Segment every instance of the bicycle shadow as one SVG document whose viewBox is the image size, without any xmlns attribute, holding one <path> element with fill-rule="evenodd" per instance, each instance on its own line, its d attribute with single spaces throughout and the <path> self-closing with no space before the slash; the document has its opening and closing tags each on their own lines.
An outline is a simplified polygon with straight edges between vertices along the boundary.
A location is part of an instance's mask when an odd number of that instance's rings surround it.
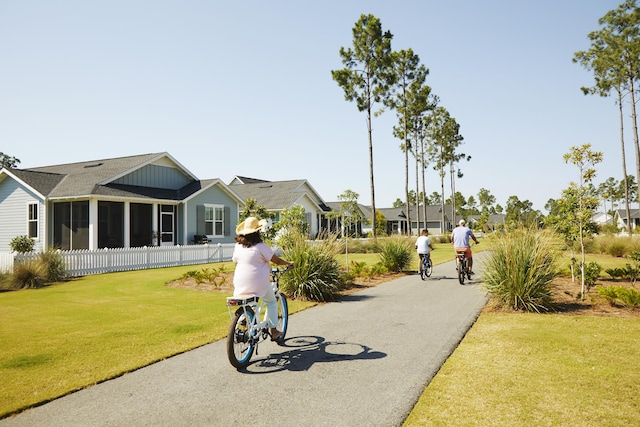
<svg viewBox="0 0 640 427">
<path fill-rule="evenodd" d="M 327 342 L 323 337 L 315 336 L 300 336 L 287 339 L 281 347 L 289 350 L 279 354 L 271 354 L 263 359 L 256 360 L 240 372 L 252 374 L 262 374 L 284 370 L 295 371 L 307 371 L 316 363 L 336 362 L 354 360 L 371 360 L 386 357 L 386 353 L 374 351 L 369 347 L 361 344 L 345 342 Z"/>
</svg>

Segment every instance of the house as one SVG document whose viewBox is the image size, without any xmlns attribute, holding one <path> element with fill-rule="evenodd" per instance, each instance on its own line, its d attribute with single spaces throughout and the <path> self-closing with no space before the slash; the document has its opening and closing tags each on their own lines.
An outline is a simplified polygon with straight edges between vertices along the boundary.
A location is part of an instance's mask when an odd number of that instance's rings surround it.
<svg viewBox="0 0 640 427">
<path fill-rule="evenodd" d="M 343 217 L 339 216 L 327 216 L 327 220 L 324 227 L 327 231 L 341 235 L 346 235 L 354 237 L 364 236 L 370 230 L 370 226 L 367 230 L 367 224 L 369 224 L 370 210 L 363 205 L 358 204 L 355 212 L 351 213 L 356 217 L 361 219 L 359 220 L 347 220 Z M 327 202 L 326 204 L 332 212 L 337 214 L 341 212 L 342 208 L 342 202 Z M 348 230 L 342 225 L 344 224 L 348 224 Z"/>
<path fill-rule="evenodd" d="M 615 211 L 615 216 L 617 219 L 617 224 L 618 228 L 622 230 L 626 230 L 629 222 L 627 218 L 627 214 L 625 209 L 620 209 Z M 630 209 L 630 220 L 632 230 L 636 229 L 640 224 L 640 209 Z"/>
<path fill-rule="evenodd" d="M 67 249 L 94 249 L 118 247 L 136 247 L 154 245 L 186 245 L 203 239 L 203 235 L 213 243 L 229 243 L 234 241 L 235 227 L 244 200 L 219 179 L 200 180 L 166 152 L 130 156 L 25 169 L 0 169 L 0 250 L 9 249 L 10 241 L 16 236 L 27 235 L 35 239 L 35 250 L 42 251 L 52 248 Z"/>
<path fill-rule="evenodd" d="M 254 199 L 258 205 L 263 206 L 270 212 L 275 214 L 274 224 L 279 221 L 279 216 L 283 209 L 298 205 L 304 208 L 307 222 L 309 226 L 308 232 L 311 237 L 316 237 L 326 231 L 328 226 L 328 220 L 325 215 L 331 210 L 308 181 L 304 180 L 269 181 L 260 179 L 237 176 L 229 182 L 229 188 L 243 200 Z"/>
<path fill-rule="evenodd" d="M 452 226 L 452 222 L 447 213 L 451 211 L 451 205 L 445 205 L 444 226 L 442 226 L 443 220 L 442 208 L 441 205 L 426 205 L 426 222 L 425 222 L 423 206 L 419 206 L 419 223 L 415 208 L 412 204 L 409 208 L 412 223 L 411 226 L 412 235 L 418 235 L 420 230 L 427 228 L 430 234 L 438 235 L 451 230 Z M 383 214 L 387 222 L 387 235 L 400 234 L 406 234 L 407 224 L 405 206 L 396 208 L 381 208 L 375 209 Z"/>
</svg>

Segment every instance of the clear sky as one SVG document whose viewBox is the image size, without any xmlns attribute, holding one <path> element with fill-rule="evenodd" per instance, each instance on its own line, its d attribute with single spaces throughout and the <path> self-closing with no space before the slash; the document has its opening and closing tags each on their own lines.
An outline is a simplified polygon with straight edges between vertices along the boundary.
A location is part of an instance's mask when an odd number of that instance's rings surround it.
<svg viewBox="0 0 640 427">
<path fill-rule="evenodd" d="M 430 72 L 426 82 L 461 127 L 464 144 L 460 149 L 473 158 L 459 165 L 464 175 L 455 188 L 467 197 L 486 187 L 503 207 L 511 194 L 528 201 L 545 214 L 544 204 L 578 178 L 578 169 L 561 158 L 571 147 L 588 143 L 605 154 L 595 184 L 611 176 L 622 179 L 618 115 L 614 99 L 583 95 L 579 87 L 593 85 L 592 73 L 571 62 L 575 52 L 589 48 L 588 32 L 599 29 L 597 20 L 623 0 L 504 0 L 320 1 L 112 0 L 108 1 L 64 0 L 5 0 L 0 2 L 0 151 L 20 159 L 22 168 L 166 151 L 200 179 L 218 178 L 227 183 L 236 175 L 272 180 L 307 179 L 327 203 L 348 189 L 360 193 L 359 203 L 371 204 L 366 120 L 331 77 L 331 70 L 343 68 L 338 49 L 352 46 L 352 28 L 362 14 L 374 14 L 393 35 L 392 50 L 413 49 Z M 404 194 L 404 156 L 391 132 L 398 119 L 393 111 L 373 119 L 376 207 L 389 207 Z M 430 167 L 427 176 L 427 194 L 440 190 L 439 178 Z M 627 159 L 630 174 L 635 175 L 632 139 L 628 134 Z"/>
</svg>

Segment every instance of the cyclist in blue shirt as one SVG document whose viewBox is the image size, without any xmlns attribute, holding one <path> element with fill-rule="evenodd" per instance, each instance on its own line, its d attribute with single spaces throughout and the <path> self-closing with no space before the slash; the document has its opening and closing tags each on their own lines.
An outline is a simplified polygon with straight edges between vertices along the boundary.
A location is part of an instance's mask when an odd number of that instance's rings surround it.
<svg viewBox="0 0 640 427">
<path fill-rule="evenodd" d="M 452 231 L 451 238 L 451 242 L 453 242 L 454 249 L 456 252 L 465 252 L 465 257 L 468 261 L 469 274 L 473 274 L 472 268 L 473 264 L 472 254 L 469 240 L 472 239 L 476 244 L 480 244 L 472 231 L 466 226 L 466 221 L 462 218 L 459 222 L 459 226 Z"/>
</svg>

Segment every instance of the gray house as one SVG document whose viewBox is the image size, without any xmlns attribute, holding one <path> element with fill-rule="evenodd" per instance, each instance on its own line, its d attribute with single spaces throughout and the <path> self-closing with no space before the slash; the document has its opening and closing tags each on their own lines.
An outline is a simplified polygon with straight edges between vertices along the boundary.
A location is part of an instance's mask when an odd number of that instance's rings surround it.
<svg viewBox="0 0 640 427">
<path fill-rule="evenodd" d="M 279 216 L 283 209 L 298 205 L 302 206 L 305 211 L 306 221 L 309 226 L 308 232 L 311 237 L 316 237 L 326 231 L 327 222 L 325 215 L 331 210 L 307 180 L 270 181 L 239 176 L 235 176 L 228 185 L 243 201 L 254 199 L 258 205 L 263 206 L 270 212 L 274 213 L 276 217 L 274 222 L 279 222 Z"/>
<path fill-rule="evenodd" d="M 25 169 L 0 169 L 0 250 L 8 250 L 10 241 L 17 236 L 26 234 L 35 240 L 35 249 L 41 252 L 49 248 L 70 249 L 94 249 L 118 247 L 136 247 L 154 245 L 184 245 L 205 240 L 215 243 L 230 243 L 234 241 L 234 230 L 243 201 L 233 190 L 218 179 L 200 180 L 166 152 Z"/>
</svg>

